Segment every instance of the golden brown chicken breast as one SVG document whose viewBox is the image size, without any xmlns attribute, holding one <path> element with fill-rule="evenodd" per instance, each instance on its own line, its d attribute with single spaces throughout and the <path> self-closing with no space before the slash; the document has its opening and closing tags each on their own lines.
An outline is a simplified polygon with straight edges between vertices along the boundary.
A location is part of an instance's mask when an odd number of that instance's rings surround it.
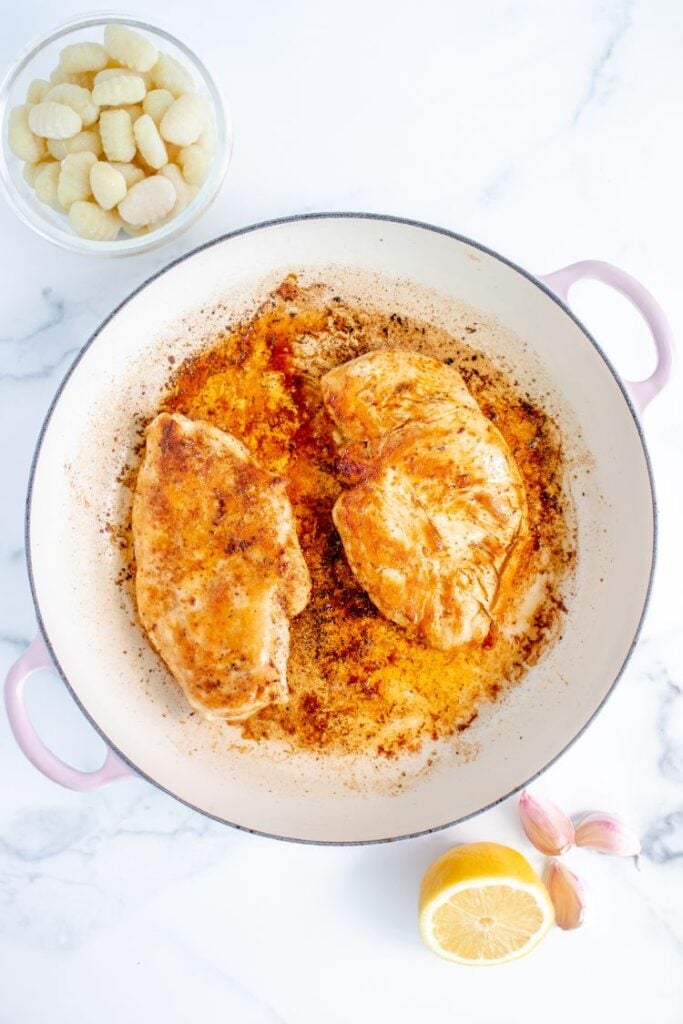
<svg viewBox="0 0 683 1024">
<path fill-rule="evenodd" d="M 523 483 L 509 447 L 496 427 L 485 417 L 457 371 L 435 359 L 408 351 L 379 349 L 336 368 L 322 378 L 323 400 L 340 433 L 340 473 L 354 487 L 341 495 L 332 512 L 352 571 L 380 611 L 391 620 L 412 630 L 429 645 L 444 650 L 469 641 L 483 641 L 489 631 L 502 571 L 524 527 L 526 504 Z"/>
<path fill-rule="evenodd" d="M 190 704 L 207 717 L 240 720 L 269 704 L 284 702 L 287 696 L 286 668 L 289 650 L 289 618 L 303 610 L 310 596 L 310 577 L 296 537 L 292 511 L 283 482 L 264 471 L 238 439 L 204 422 L 195 422 L 181 415 L 161 413 L 147 429 L 145 458 L 138 474 L 133 507 L 133 534 L 137 567 L 136 584 L 138 611 L 149 638 L 182 688 Z"/>
</svg>

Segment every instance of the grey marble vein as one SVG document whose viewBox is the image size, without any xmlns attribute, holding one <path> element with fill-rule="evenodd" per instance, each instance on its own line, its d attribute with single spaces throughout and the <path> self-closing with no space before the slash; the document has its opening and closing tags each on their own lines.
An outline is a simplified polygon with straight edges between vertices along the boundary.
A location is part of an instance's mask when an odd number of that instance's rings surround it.
<svg viewBox="0 0 683 1024">
<path fill-rule="evenodd" d="M 44 807 L 19 813 L 0 826 L 0 934 L 39 950 L 74 949 L 91 940 L 95 932 L 117 920 L 123 912 L 181 879 L 199 874 L 224 858 L 228 849 L 237 841 L 234 833 L 152 790 L 141 781 L 132 785 L 133 793 L 104 791 L 91 798 L 81 793 L 78 808 Z M 74 896 L 75 882 L 80 895 Z"/>
<path fill-rule="evenodd" d="M 41 289 L 39 297 L 31 306 L 14 329 L 6 329 L 0 339 L 0 382 L 21 382 L 48 378 L 79 350 L 92 329 L 93 311 L 89 300 L 69 298 L 56 292 L 54 288 L 48 286 Z"/>
<path fill-rule="evenodd" d="M 657 864 L 666 864 L 683 858 L 683 808 L 662 816 L 648 831 L 643 840 L 643 849 L 645 854 Z"/>
<path fill-rule="evenodd" d="M 680 784 L 683 780 L 683 748 L 680 743 L 680 739 L 669 735 L 675 714 L 683 712 L 683 688 L 671 678 L 667 676 L 663 679 L 664 694 L 660 702 L 657 723 L 657 731 L 662 747 L 662 751 L 659 762 L 659 768 L 662 775 L 667 778 Z"/>
<path fill-rule="evenodd" d="M 5 642 L 8 646 L 24 648 L 31 642 L 31 638 L 17 634 L 11 634 L 3 632 L 0 632 L 0 644 Z"/>
<path fill-rule="evenodd" d="M 0 372 L 0 382 L 25 382 L 40 379 L 45 379 L 51 377 L 54 372 L 67 361 L 69 361 L 79 350 L 80 346 L 72 346 L 61 353 L 56 359 L 44 363 L 38 368 L 24 372 Z"/>
<path fill-rule="evenodd" d="M 513 176 L 515 169 L 515 164 L 509 164 L 497 173 L 479 194 L 479 200 L 487 204 L 494 202 L 499 196 L 502 189 L 509 183 Z"/>
<path fill-rule="evenodd" d="M 41 296 L 47 308 L 46 316 L 37 326 L 26 333 L 17 337 L 13 335 L 7 336 L 0 336 L 0 344 L 9 344 L 16 343 L 24 345 L 30 344 L 41 334 L 59 325 L 64 321 L 66 305 L 63 298 L 55 295 L 51 287 L 44 287 L 41 291 Z"/>
<path fill-rule="evenodd" d="M 608 36 L 596 60 L 591 64 L 589 80 L 569 120 L 569 127 L 576 127 L 587 108 L 598 96 L 598 90 L 618 46 L 631 26 L 631 18 L 635 0 L 623 0 L 610 18 L 610 28 Z M 564 120 L 533 146 L 528 147 L 521 162 L 510 162 L 498 168 L 491 178 L 478 193 L 477 200 L 487 205 L 494 204 L 500 197 L 505 188 L 513 181 L 521 166 L 526 167 L 532 165 L 539 152 L 565 138 L 567 124 Z"/>
<path fill-rule="evenodd" d="M 634 0 L 621 0 L 610 19 L 610 30 L 597 58 L 593 63 L 590 70 L 590 75 L 585 89 L 577 104 L 571 123 L 571 127 L 576 127 L 589 105 L 598 98 L 600 87 L 603 86 L 603 96 L 605 93 L 605 86 L 606 72 L 618 46 L 631 26 L 631 22 L 634 5 Z"/>
<path fill-rule="evenodd" d="M 655 690 L 657 695 L 657 705 L 655 725 L 659 749 L 657 764 L 659 777 L 679 787 L 678 794 L 679 802 L 681 797 L 680 785 L 683 781 L 683 746 L 681 742 L 680 723 L 683 719 L 683 689 L 677 678 L 676 667 L 666 656 L 669 649 L 677 646 L 676 638 L 660 636 L 642 643 L 641 656 L 647 664 L 643 677 L 649 690 Z M 669 864 L 683 858 L 683 802 L 679 806 L 668 809 L 651 822 L 642 840 L 644 856 L 656 864 Z"/>
</svg>

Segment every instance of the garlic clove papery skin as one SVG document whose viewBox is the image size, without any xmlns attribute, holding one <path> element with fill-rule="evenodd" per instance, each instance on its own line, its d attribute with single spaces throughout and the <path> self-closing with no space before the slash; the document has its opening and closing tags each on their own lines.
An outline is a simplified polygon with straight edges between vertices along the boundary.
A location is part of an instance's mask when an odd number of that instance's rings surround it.
<svg viewBox="0 0 683 1024">
<path fill-rule="evenodd" d="M 567 815 L 551 801 L 534 797 L 526 790 L 520 795 L 519 810 L 522 827 L 531 843 L 540 851 L 551 856 L 561 855 L 573 846 L 575 841 L 575 833 L 573 824 Z"/>
</svg>

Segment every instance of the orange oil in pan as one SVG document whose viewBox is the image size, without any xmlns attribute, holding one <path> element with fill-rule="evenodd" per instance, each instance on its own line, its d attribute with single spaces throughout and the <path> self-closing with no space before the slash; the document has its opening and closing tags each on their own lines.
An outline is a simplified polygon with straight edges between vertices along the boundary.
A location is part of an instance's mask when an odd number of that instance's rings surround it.
<svg viewBox="0 0 683 1024">
<path fill-rule="evenodd" d="M 306 609 L 291 621 L 291 647 L 288 674 L 290 697 L 287 705 L 264 709 L 239 726 L 247 739 L 284 739 L 290 747 L 309 751 L 363 753 L 392 757 L 466 728 L 476 717 L 480 706 L 520 679 L 562 629 L 562 590 L 575 558 L 563 479 L 562 449 L 554 422 L 471 344 L 432 326 L 395 314 L 381 314 L 353 308 L 320 287 L 300 288 L 292 275 L 275 291 L 250 322 L 238 325 L 209 349 L 188 360 L 176 370 L 161 408 L 207 421 L 238 436 L 267 470 L 287 479 L 301 546 L 312 577 L 312 597 Z M 412 349 L 445 359 L 460 371 L 475 397 L 508 441 L 527 486 L 529 537 L 511 591 L 520 598 L 497 612 L 497 623 L 483 643 L 445 652 L 426 648 L 378 612 L 350 572 L 330 513 L 340 490 L 331 424 L 322 405 L 318 380 L 329 368 L 381 345 Z M 532 587 L 537 596 L 530 614 L 520 623 L 519 606 Z M 462 333 L 473 341 L 478 327 L 471 325 Z"/>
</svg>

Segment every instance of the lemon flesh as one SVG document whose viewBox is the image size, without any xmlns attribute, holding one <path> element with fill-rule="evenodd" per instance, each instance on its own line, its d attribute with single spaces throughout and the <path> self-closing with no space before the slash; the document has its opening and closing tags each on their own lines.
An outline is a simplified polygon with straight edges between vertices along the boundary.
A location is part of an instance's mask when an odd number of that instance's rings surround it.
<svg viewBox="0 0 683 1024">
<path fill-rule="evenodd" d="M 452 961 L 468 964 L 498 964 L 522 957 L 538 944 L 554 922 L 554 911 L 546 889 L 537 873 L 520 853 L 508 847 L 493 843 L 476 843 L 453 848 L 430 866 L 423 879 L 420 894 L 420 929 L 423 940 L 432 951 Z"/>
</svg>

